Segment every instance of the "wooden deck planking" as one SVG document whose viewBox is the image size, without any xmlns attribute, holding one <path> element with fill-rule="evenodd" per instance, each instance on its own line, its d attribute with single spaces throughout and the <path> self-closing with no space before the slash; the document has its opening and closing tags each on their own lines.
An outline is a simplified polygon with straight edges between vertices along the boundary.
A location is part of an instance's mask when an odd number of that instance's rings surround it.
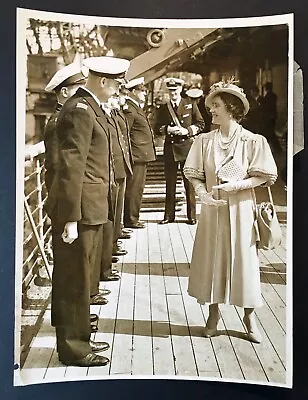
<svg viewBox="0 0 308 400">
<path fill-rule="evenodd" d="M 111 292 L 107 297 L 108 301 L 107 305 L 99 306 L 99 310 L 96 309 L 97 306 L 91 306 L 91 312 L 97 312 L 99 316 L 99 331 L 92 335 L 94 341 L 104 341 L 110 343 L 110 349 L 100 354 L 111 359 L 112 355 L 112 351 L 114 342 L 115 334 L 114 334 L 120 289 L 121 283 L 121 279 L 120 281 L 110 282 L 100 282 L 100 288 L 106 288 L 111 290 Z M 110 374 L 111 363 L 106 366 L 104 366 L 93 368 L 89 368 L 88 372 L 88 376 L 92 377 L 95 376 L 105 376 Z M 122 267 L 122 263 L 121 261 L 117 264 L 116 268 L 121 275 Z"/>
<path fill-rule="evenodd" d="M 205 322 L 200 306 L 196 301 L 188 295 L 187 290 L 189 267 L 189 258 L 191 254 L 192 246 L 188 249 L 184 245 L 191 242 L 191 235 L 187 224 L 180 223 L 170 225 L 169 229 L 179 282 L 187 322 L 197 368 L 197 372 L 199 376 L 213 376 L 220 377 L 219 371 L 213 350 L 210 342 L 205 339 L 203 334 Z"/>
<path fill-rule="evenodd" d="M 213 349 L 219 368 L 220 373 L 222 378 L 227 379 L 245 379 L 242 371 L 237 357 L 231 342 L 226 332 L 226 328 L 221 318 L 218 324 L 217 336 L 210 338 L 205 338 L 206 340 L 211 341 Z M 206 315 L 208 315 L 208 310 L 206 310 Z M 205 310 L 203 307 L 202 309 L 204 312 Z"/>
<path fill-rule="evenodd" d="M 275 349 L 272 344 L 259 320 L 257 320 L 258 325 L 262 336 L 262 342 L 259 344 L 251 343 L 257 356 L 262 364 L 262 367 L 266 375 L 269 382 L 275 383 L 279 383 L 283 384 L 286 380 L 285 368 Z M 243 315 L 243 310 L 235 306 L 235 309 L 238 315 L 238 318 L 242 319 Z"/>
<path fill-rule="evenodd" d="M 286 257 L 286 251 L 281 245 L 277 247 L 273 250 L 274 255 L 275 254 L 279 257 L 280 263 L 285 263 Z"/>
<path fill-rule="evenodd" d="M 131 375 L 132 367 L 133 329 L 134 304 L 135 288 L 135 264 L 137 240 L 137 236 L 135 231 L 127 243 L 128 254 L 123 257 L 123 262 L 121 278 L 120 291 L 118 299 L 118 304 L 115 327 L 115 333 L 111 357 L 110 374 L 120 374 Z"/>
<path fill-rule="evenodd" d="M 149 272 L 148 247 L 148 234 L 147 229 L 143 229 L 137 230 L 136 266 L 135 289 L 135 300 L 134 317 L 133 338 L 132 371 L 132 375 L 152 375 L 153 373 L 152 335 L 151 310 Z"/>
<path fill-rule="evenodd" d="M 158 232 L 160 243 L 161 251 L 163 266 L 163 270 L 165 281 L 166 295 L 179 295 L 181 294 L 178 282 L 177 277 L 176 267 L 174 261 L 174 257 L 171 245 L 170 235 L 169 232 L 168 225 L 159 226 Z"/>
<path fill-rule="evenodd" d="M 55 348 L 54 349 L 44 377 L 44 381 L 49 382 L 60 381 L 65 379 L 66 375 L 66 371 L 67 367 L 62 364 L 59 360 L 58 358 L 58 354 Z"/>
<path fill-rule="evenodd" d="M 153 370 L 154 375 L 175 375 L 175 371 L 169 319 L 166 296 L 166 291 L 162 265 L 160 244 L 158 234 L 158 225 L 155 223 L 149 223 L 148 228 L 148 239 L 151 244 L 149 248 L 149 256 L 151 299 L 152 324 L 153 346 Z"/>
<path fill-rule="evenodd" d="M 140 266 L 136 265 L 135 304 L 134 317 L 133 340 L 132 369 L 132 375 L 153 375 L 152 338 L 150 296 L 149 277 L 148 273 L 149 271 L 149 267 L 144 265 Z"/>
<path fill-rule="evenodd" d="M 47 336 L 39 333 L 33 340 L 31 345 L 31 349 L 21 372 L 21 379 L 24 384 L 28 384 L 36 380 L 40 381 L 45 378 L 46 372 L 48 365 L 53 353 L 55 345 L 55 337 L 51 334 Z"/>
<path fill-rule="evenodd" d="M 185 376 L 198 376 L 197 367 L 196 365 L 194 351 L 189 333 L 185 312 L 182 299 L 180 295 L 168 295 L 167 298 L 168 305 L 172 339 L 173 345 L 176 375 Z"/>
<path fill-rule="evenodd" d="M 267 283 L 262 282 L 261 285 L 262 295 L 264 299 L 267 303 L 272 312 L 275 316 L 280 325 L 284 332 L 286 331 L 286 313 L 285 304 L 278 294 L 274 289 L 272 285 Z"/>
<path fill-rule="evenodd" d="M 159 231 L 163 263 L 172 261 L 172 264 L 168 264 L 168 276 L 166 276 L 166 270 L 164 267 L 165 282 L 172 282 L 172 284 L 166 285 L 167 291 L 166 290 L 169 316 L 175 363 L 176 375 L 180 375 L 197 376 L 197 371 L 192 343 L 190 337 L 181 293 L 175 261 L 175 254 L 172 247 L 172 239 L 171 239 L 173 232 L 172 224 L 163 225 Z"/>
<path fill-rule="evenodd" d="M 278 255 L 273 251 L 269 250 L 260 250 L 259 253 L 260 261 L 265 263 L 271 267 L 273 271 L 270 272 L 275 272 L 281 279 L 284 283 L 285 285 L 286 281 L 286 265 L 285 258 L 283 262 Z M 285 256 L 286 258 L 286 253 Z"/>
<path fill-rule="evenodd" d="M 286 305 L 286 285 L 284 281 L 282 279 L 277 273 L 272 271 L 272 269 L 270 265 L 261 265 L 260 272 L 261 282 L 268 285 L 271 285 L 272 287 L 280 298 L 282 302 Z"/>
<path fill-rule="evenodd" d="M 53 354 L 56 345 L 56 341 L 54 329 L 51 325 L 50 307 L 48 307 L 44 315 L 41 327 L 36 337 L 33 338 L 31 345 L 31 349 L 24 364 L 20 374 L 21 379 L 24 385 L 25 384 L 31 383 L 36 380 L 41 380 L 45 379 L 46 374 L 48 370 L 48 366 Z"/>
<path fill-rule="evenodd" d="M 285 333 L 281 326 L 277 320 L 266 302 L 264 302 L 263 306 L 255 311 L 256 315 L 272 345 L 276 352 L 284 367 L 285 367 L 286 363 L 286 340 Z"/>
<path fill-rule="evenodd" d="M 93 335 L 93 339 L 110 342 L 111 349 L 101 354 L 111 358 L 111 364 L 105 367 L 88 368 L 66 367 L 59 362 L 55 348 L 55 335 L 54 328 L 48 326 L 48 311 L 45 315 L 45 320 L 21 372 L 22 381 L 26 384 L 39 380 L 48 382 L 91 377 L 106 377 L 110 375 L 125 375 L 194 376 L 233 379 L 244 379 L 261 382 L 285 383 L 286 347 L 285 341 L 286 317 L 285 303 L 286 299 L 285 270 L 285 231 L 283 237 L 284 243 L 275 251 L 260 251 L 262 290 L 265 306 L 255 311 L 263 336 L 263 342 L 258 345 L 239 337 L 245 333 L 242 321 L 242 310 L 227 305 L 222 307 L 218 335 L 210 339 L 204 337 L 204 326 L 208 312 L 208 307 L 200 306 L 187 292 L 189 265 L 193 247 L 193 240 L 197 226 L 186 225 L 185 207 L 176 217 L 176 223 L 165 225 L 158 225 L 156 221 L 162 220 L 162 213 L 143 213 L 141 219 L 148 221 L 146 229 L 134 230 L 131 239 L 122 241 L 122 246 L 129 250 L 116 266 L 120 271 L 122 278 L 119 282 L 101 283 L 101 287 L 110 288 L 112 292 L 108 297 L 109 303 L 104 306 L 91 306 L 91 312 L 100 313 L 99 332 Z M 39 339 L 40 334 L 49 337 L 48 348 L 41 347 L 45 339 Z"/>
<path fill-rule="evenodd" d="M 252 381 L 260 381 L 267 382 L 267 377 L 262 367 L 262 365 L 250 341 L 247 341 L 242 322 L 237 313 L 234 306 L 222 304 L 220 307 L 220 313 L 225 325 L 233 348 L 235 352 L 243 374 L 245 379 Z"/>
<path fill-rule="evenodd" d="M 211 341 L 204 337 L 204 330 L 205 322 L 204 315 L 202 312 L 201 306 L 196 302 L 196 300 L 189 296 L 187 292 L 187 278 L 183 277 L 186 271 L 181 271 L 186 268 L 182 265 L 178 267 L 180 285 L 181 285 L 183 300 L 188 324 L 189 332 L 191 339 L 197 366 L 198 375 L 205 377 L 212 377 L 210 376 L 220 377 L 219 367 L 212 346 Z"/>
</svg>

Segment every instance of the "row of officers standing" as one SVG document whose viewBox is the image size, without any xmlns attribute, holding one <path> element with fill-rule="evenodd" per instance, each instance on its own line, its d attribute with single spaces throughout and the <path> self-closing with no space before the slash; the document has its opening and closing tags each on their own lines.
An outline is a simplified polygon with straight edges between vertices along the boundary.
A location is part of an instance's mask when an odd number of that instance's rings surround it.
<svg viewBox="0 0 308 400">
<path fill-rule="evenodd" d="M 141 229 L 146 226 L 139 218 L 148 162 L 156 160 L 153 132 L 143 108 L 147 93 L 143 77 L 126 82 L 125 76 L 130 64 L 128 60 L 112 57 L 91 57 L 83 60 L 87 73 L 76 64 L 71 64 L 58 71 L 47 85 L 45 91 L 55 91 L 58 101 L 56 109 L 46 125 L 44 138 L 45 162 L 46 172 L 45 179 L 48 196 L 45 208 L 51 220 L 53 257 L 54 263 L 52 281 L 52 324 L 56 330 L 58 358 L 63 364 L 86 367 L 108 365 L 109 359 L 97 353 L 107 350 L 110 344 L 104 342 L 94 342 L 91 338 L 91 333 L 97 330 L 98 315 L 90 313 L 90 304 L 106 305 L 110 289 L 99 289 L 100 281 L 110 282 L 119 280 L 120 276 L 112 264 L 118 260 L 117 256 L 125 255 L 126 251 L 121 248 L 119 239 L 128 239 L 133 229 Z M 174 220 L 176 178 L 178 166 L 182 169 L 194 136 L 200 133 L 204 127 L 204 122 L 196 104 L 180 96 L 184 81 L 174 78 L 167 78 L 166 83 L 170 93 L 170 101 L 161 107 L 158 128 L 166 137 L 164 151 L 166 182 L 166 206 L 163 224 Z M 186 192 L 188 223 L 196 223 L 195 195 L 192 186 L 183 175 Z"/>
</svg>

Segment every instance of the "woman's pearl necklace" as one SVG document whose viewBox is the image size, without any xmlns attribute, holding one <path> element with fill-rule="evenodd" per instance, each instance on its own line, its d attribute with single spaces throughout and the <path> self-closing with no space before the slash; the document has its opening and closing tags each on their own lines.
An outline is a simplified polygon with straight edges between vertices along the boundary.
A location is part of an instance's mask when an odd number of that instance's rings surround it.
<svg viewBox="0 0 308 400">
<path fill-rule="evenodd" d="M 236 138 L 237 129 L 236 129 L 233 134 L 229 137 L 227 137 L 227 140 L 223 140 L 222 134 L 220 130 L 219 130 L 218 134 L 218 138 L 217 142 L 219 146 L 222 150 L 228 150 L 233 143 L 235 138 Z"/>
</svg>

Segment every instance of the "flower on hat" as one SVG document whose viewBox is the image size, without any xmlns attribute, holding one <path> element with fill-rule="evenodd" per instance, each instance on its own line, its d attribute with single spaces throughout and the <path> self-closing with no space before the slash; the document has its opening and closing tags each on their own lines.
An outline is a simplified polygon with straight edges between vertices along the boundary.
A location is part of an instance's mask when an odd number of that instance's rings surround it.
<svg viewBox="0 0 308 400">
<path fill-rule="evenodd" d="M 218 89 L 230 88 L 230 86 L 236 86 L 240 91 L 244 93 L 243 89 L 233 84 L 239 82 L 237 79 L 236 81 L 234 76 L 231 76 L 230 78 L 226 80 L 224 79 L 221 81 L 213 84 L 210 88 L 210 93 Z"/>
</svg>

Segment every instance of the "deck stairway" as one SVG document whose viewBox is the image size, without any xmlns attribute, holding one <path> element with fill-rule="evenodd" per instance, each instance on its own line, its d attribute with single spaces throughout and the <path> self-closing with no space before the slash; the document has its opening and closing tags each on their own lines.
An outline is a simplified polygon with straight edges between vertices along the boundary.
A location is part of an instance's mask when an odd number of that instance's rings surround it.
<svg viewBox="0 0 308 400">
<path fill-rule="evenodd" d="M 141 212 L 151 212 L 164 211 L 166 190 L 164 170 L 164 163 L 162 155 L 158 155 L 157 160 L 148 164 L 145 188 L 143 193 L 142 206 Z M 183 180 L 182 179 L 180 170 L 178 170 L 177 184 L 176 189 L 176 211 L 180 211 L 185 200 Z"/>
</svg>

